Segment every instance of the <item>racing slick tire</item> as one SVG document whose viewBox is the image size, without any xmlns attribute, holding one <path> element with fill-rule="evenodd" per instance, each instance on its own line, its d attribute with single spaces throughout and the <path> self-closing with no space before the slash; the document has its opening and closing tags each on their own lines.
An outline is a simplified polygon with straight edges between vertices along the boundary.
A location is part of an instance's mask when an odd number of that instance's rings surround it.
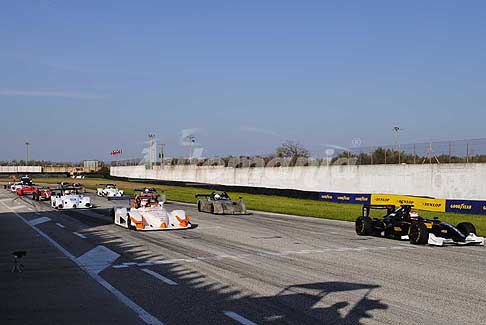
<svg viewBox="0 0 486 325">
<path fill-rule="evenodd" d="M 412 223 L 410 227 L 409 238 L 411 244 L 420 245 L 425 245 L 428 243 L 429 233 L 427 227 L 424 223 L 418 222 L 414 222 L 416 223 Z"/>
<path fill-rule="evenodd" d="M 110 216 L 114 225 L 115 222 L 115 211 L 113 207 L 110 211 Z"/>
<path fill-rule="evenodd" d="M 131 216 L 127 215 L 127 229 L 130 230 L 136 230 L 135 226 L 132 226 L 130 217 Z"/>
<path fill-rule="evenodd" d="M 198 212 L 201 212 L 202 210 L 202 204 L 199 200 L 198 205 Z"/>
<path fill-rule="evenodd" d="M 355 229 L 357 234 L 361 236 L 368 236 L 373 234 L 373 222 L 371 218 L 369 217 L 361 216 L 356 219 L 355 224 Z"/>
<path fill-rule="evenodd" d="M 456 228 L 462 233 L 466 236 L 470 236 L 468 235 L 472 233 L 475 235 L 477 234 L 475 226 L 472 223 L 468 222 L 461 222 L 463 223 L 459 223 Z"/>
</svg>

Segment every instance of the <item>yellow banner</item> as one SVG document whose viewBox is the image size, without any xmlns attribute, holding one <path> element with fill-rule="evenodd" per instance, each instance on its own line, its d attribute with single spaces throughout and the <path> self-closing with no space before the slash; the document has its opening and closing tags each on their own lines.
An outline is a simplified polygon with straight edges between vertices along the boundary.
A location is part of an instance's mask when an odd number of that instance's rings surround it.
<svg viewBox="0 0 486 325">
<path fill-rule="evenodd" d="M 371 204 L 380 205 L 384 205 L 388 204 L 397 206 L 402 205 L 413 205 L 416 209 L 420 210 L 438 212 L 446 212 L 446 199 L 435 199 L 418 197 L 410 196 L 399 195 L 385 194 L 371 194 Z"/>
</svg>

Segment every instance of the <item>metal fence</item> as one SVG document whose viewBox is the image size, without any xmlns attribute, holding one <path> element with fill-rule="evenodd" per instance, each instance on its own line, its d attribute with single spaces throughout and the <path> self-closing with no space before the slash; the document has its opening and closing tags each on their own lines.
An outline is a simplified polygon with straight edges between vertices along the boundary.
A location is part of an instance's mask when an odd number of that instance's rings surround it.
<svg viewBox="0 0 486 325">
<path fill-rule="evenodd" d="M 252 157 L 215 157 L 203 159 L 174 158 L 164 159 L 162 163 L 158 160 L 151 163 L 143 158 L 139 158 L 113 161 L 108 165 L 115 166 L 130 166 L 145 165 L 149 168 L 153 166 L 196 165 L 202 166 L 207 165 L 211 166 L 216 164 L 220 166 L 233 167 L 255 167 L 265 166 L 269 167 L 317 165 L 348 164 L 357 165 L 406 164 L 435 164 L 458 163 L 486 163 L 486 138 L 477 139 L 405 144 L 396 143 L 391 145 L 346 148 L 338 146 L 326 145 L 312 151 L 308 159 L 279 158 L 272 154 Z M 282 159 L 277 163 L 275 159 Z"/>
<path fill-rule="evenodd" d="M 363 147 L 336 150 L 333 158 L 334 162 L 337 158 L 344 158 L 356 160 L 356 164 L 364 165 L 383 164 L 432 164 L 455 163 L 486 163 L 486 137 L 481 139 L 461 140 L 437 142 L 406 144 L 398 144 L 381 146 Z"/>
</svg>

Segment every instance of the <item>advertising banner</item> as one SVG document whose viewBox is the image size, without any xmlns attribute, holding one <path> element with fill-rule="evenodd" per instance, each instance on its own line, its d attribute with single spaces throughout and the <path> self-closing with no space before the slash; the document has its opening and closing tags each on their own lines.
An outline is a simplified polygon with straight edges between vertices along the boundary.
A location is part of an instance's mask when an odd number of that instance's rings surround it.
<svg viewBox="0 0 486 325">
<path fill-rule="evenodd" d="M 320 200 L 325 201 L 339 203 L 362 204 L 370 204 L 371 200 L 371 195 L 369 194 L 355 194 L 343 193 L 325 192 L 321 192 L 319 198 Z"/>
<path fill-rule="evenodd" d="M 446 212 L 446 200 L 442 199 L 437 199 L 420 197 L 399 195 L 385 194 L 371 194 L 371 204 L 382 205 L 390 204 L 398 206 L 401 205 L 413 205 L 416 209 L 420 210 L 438 212 Z"/>
<path fill-rule="evenodd" d="M 467 214 L 486 214 L 486 201 L 459 200 L 446 200 L 446 212 L 462 213 Z"/>
</svg>

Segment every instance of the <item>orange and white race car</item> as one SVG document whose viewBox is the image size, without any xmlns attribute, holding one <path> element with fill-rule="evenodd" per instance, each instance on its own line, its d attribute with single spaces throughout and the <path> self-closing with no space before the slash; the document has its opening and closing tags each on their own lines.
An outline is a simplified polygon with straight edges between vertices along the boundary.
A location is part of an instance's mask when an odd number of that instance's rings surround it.
<svg viewBox="0 0 486 325">
<path fill-rule="evenodd" d="M 187 229 L 194 228 L 184 210 L 176 210 L 169 212 L 166 210 L 163 203 L 159 202 L 157 194 L 152 193 L 148 193 L 143 190 L 135 190 L 136 194 L 132 200 L 130 207 L 115 207 L 111 210 L 111 214 L 114 224 L 132 230 L 143 231 L 166 230 Z"/>
</svg>

